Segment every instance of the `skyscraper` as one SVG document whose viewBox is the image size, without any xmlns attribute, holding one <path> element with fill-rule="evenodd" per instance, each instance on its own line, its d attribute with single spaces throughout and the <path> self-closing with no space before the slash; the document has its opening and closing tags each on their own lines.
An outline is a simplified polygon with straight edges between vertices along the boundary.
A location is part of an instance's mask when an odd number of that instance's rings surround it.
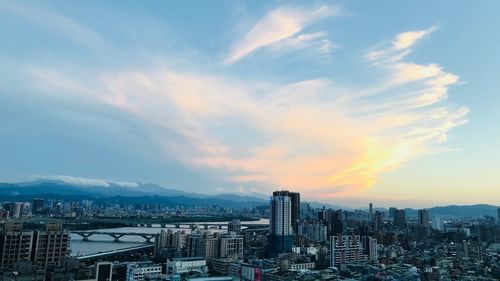
<svg viewBox="0 0 500 281">
<path fill-rule="evenodd" d="M 369 261 L 377 261 L 378 259 L 377 241 L 378 240 L 374 238 L 369 236 L 363 236 L 362 238 L 363 250 Z"/>
<path fill-rule="evenodd" d="M 292 225 L 293 209 L 293 201 L 299 204 L 295 211 L 301 212 L 300 211 L 300 194 L 287 191 L 275 191 L 271 197 L 270 206 L 271 211 L 270 218 L 270 233 L 268 241 L 269 243 L 269 250 L 270 254 L 276 254 L 284 252 L 290 252 L 292 247 L 293 231 Z M 295 216 L 299 216 L 298 212 Z"/>
<path fill-rule="evenodd" d="M 403 209 L 397 209 L 394 211 L 393 220 L 393 225 L 398 228 L 405 228 L 406 226 L 406 217 L 405 210 Z"/>
<path fill-rule="evenodd" d="M 33 198 L 32 203 L 32 214 L 39 214 L 43 212 L 44 211 L 45 203 L 44 199 L 38 198 Z"/>
<path fill-rule="evenodd" d="M 426 209 L 422 209 L 418 211 L 418 221 L 420 225 L 425 227 L 428 228 L 429 228 L 429 215 L 427 210 Z"/>
<path fill-rule="evenodd" d="M 369 219 L 372 220 L 373 220 L 373 203 L 369 203 Z"/>
<path fill-rule="evenodd" d="M 291 215 L 292 227 L 295 234 L 297 233 L 297 230 L 298 222 L 300 219 L 300 193 L 294 192 L 290 192 L 291 204 Z"/>
<path fill-rule="evenodd" d="M 373 229 L 376 231 L 380 231 L 382 228 L 383 223 L 382 220 L 382 212 L 376 210 L 373 219 Z"/>
<path fill-rule="evenodd" d="M 500 226 L 500 206 L 497 210 L 497 221 Z"/>
<path fill-rule="evenodd" d="M 429 235 L 430 231 L 429 214 L 427 210 L 426 209 L 422 209 L 418 211 L 418 218 L 419 226 L 420 230 L 418 231 L 417 236 L 418 237 L 421 239 L 422 239 Z"/>
</svg>

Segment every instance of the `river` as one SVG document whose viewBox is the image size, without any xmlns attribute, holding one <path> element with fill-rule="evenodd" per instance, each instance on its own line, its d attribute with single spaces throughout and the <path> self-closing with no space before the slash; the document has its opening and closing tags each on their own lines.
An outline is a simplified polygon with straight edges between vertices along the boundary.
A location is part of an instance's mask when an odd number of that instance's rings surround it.
<svg viewBox="0 0 500 281">
<path fill-rule="evenodd" d="M 81 236 L 75 234 L 71 234 L 71 255 L 75 256 L 91 254 L 101 252 L 105 252 L 120 249 L 131 247 L 143 244 L 145 240 L 144 238 L 137 236 L 124 236 L 120 238 L 120 242 L 114 242 L 114 239 L 108 235 L 93 235 L 89 237 L 89 241 L 83 241 Z M 168 227 L 162 228 L 158 225 L 153 224 L 152 227 L 127 227 L 104 229 L 95 230 L 95 231 L 106 232 L 129 233 L 135 232 L 136 233 L 146 233 L 153 234 L 160 233 L 162 229 L 164 230 L 171 229 L 175 231 L 180 231 L 184 230 L 186 233 L 190 233 L 190 229 L 182 228 L 181 229 Z M 257 221 L 242 221 L 241 224 L 269 224 L 269 219 L 261 219 Z M 229 222 L 203 222 L 199 224 L 226 224 Z M 226 231 L 225 229 L 209 229 L 214 232 Z M 197 223 L 199 222 L 187 222 L 179 224 L 184 224 Z"/>
</svg>

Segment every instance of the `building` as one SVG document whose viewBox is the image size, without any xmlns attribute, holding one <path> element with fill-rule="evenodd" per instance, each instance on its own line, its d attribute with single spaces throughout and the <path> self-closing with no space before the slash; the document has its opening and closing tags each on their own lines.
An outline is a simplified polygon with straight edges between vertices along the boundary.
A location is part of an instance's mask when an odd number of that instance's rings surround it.
<svg viewBox="0 0 500 281">
<path fill-rule="evenodd" d="M 327 241 L 328 237 L 327 234 L 328 229 L 327 226 L 320 222 L 316 220 L 310 220 L 308 221 L 303 221 L 299 222 L 298 227 L 298 235 L 307 237 L 312 240 L 315 241 Z"/>
<path fill-rule="evenodd" d="M 235 259 L 225 258 L 223 259 L 216 259 L 212 260 L 211 269 L 211 274 L 212 272 L 220 276 L 226 276 L 230 274 L 230 272 L 231 264 L 235 262 Z"/>
<path fill-rule="evenodd" d="M 396 227 L 401 229 L 406 228 L 406 214 L 404 209 L 396 209 L 394 210 L 393 219 L 393 225 Z"/>
<path fill-rule="evenodd" d="M 389 218 L 392 218 L 393 220 L 395 213 L 398 209 L 394 207 L 390 207 L 389 210 Z"/>
<path fill-rule="evenodd" d="M 431 224 L 433 229 L 436 230 L 440 231 L 440 232 L 444 231 L 444 222 L 442 218 L 440 216 L 436 215 L 437 216 L 433 216 Z"/>
<path fill-rule="evenodd" d="M 219 241 L 218 243 L 219 249 L 217 257 L 220 258 L 225 258 L 242 259 L 244 252 L 244 240 L 243 236 L 237 235 L 234 231 L 224 235 L 219 236 Z"/>
<path fill-rule="evenodd" d="M 375 211 L 373 218 L 373 228 L 375 231 L 379 231 L 381 230 L 383 225 L 382 216 L 382 212 L 378 211 Z"/>
<path fill-rule="evenodd" d="M 373 220 L 373 203 L 369 203 L 369 219 L 372 220 Z"/>
<path fill-rule="evenodd" d="M 301 217 L 300 216 L 300 193 L 294 192 L 290 192 L 291 202 L 291 213 L 292 227 L 294 231 L 295 235 L 297 233 L 297 229 L 298 223 Z"/>
<path fill-rule="evenodd" d="M 3 209 L 8 212 L 9 212 L 9 217 L 12 218 L 19 218 L 23 216 L 24 210 L 24 204 L 21 202 L 7 202 L 3 203 Z"/>
<path fill-rule="evenodd" d="M 234 232 L 239 233 L 241 230 L 241 221 L 237 219 L 228 222 L 228 232 Z"/>
<path fill-rule="evenodd" d="M 202 257 L 209 261 L 212 259 L 219 257 L 218 256 L 219 243 L 218 245 L 219 240 L 215 235 L 209 232 L 202 233 L 188 234 L 187 239 L 187 257 Z"/>
<path fill-rule="evenodd" d="M 98 262 L 95 267 L 95 275 L 91 276 L 94 278 L 88 279 L 78 279 L 78 281 L 112 281 L 113 269 L 113 263 L 111 262 Z"/>
<path fill-rule="evenodd" d="M 4 222 L 4 230 L 0 234 L 0 271 L 8 269 L 13 269 L 18 263 L 27 262 L 31 262 L 32 250 L 33 231 L 23 231 L 21 222 L 9 221 Z"/>
<path fill-rule="evenodd" d="M 338 210 L 331 212 L 331 218 L 329 222 L 328 223 L 330 226 L 331 232 L 330 230 L 330 235 L 339 235 L 343 234 L 344 230 L 344 215 L 342 210 Z"/>
<path fill-rule="evenodd" d="M 424 209 L 422 209 L 418 211 L 418 223 L 422 233 L 423 231 L 423 235 L 427 236 L 429 234 L 430 230 L 429 215 L 428 210 Z"/>
<path fill-rule="evenodd" d="M 367 257 L 369 261 L 377 261 L 378 259 L 377 239 L 374 238 L 369 236 L 363 236 L 362 239 L 362 244 L 364 252 L 364 253 Z"/>
<path fill-rule="evenodd" d="M 33 198 L 32 203 L 31 210 L 33 215 L 34 214 L 40 214 L 44 212 L 45 207 L 45 203 L 44 199 L 40 198 Z"/>
<path fill-rule="evenodd" d="M 156 234 L 154 242 L 155 244 L 155 257 L 163 250 L 167 249 L 171 249 L 175 251 L 179 251 L 185 247 L 187 242 L 187 235 L 185 231 L 175 231 L 168 229 L 167 231 L 163 230 L 160 233 Z"/>
<path fill-rule="evenodd" d="M 500 226 L 500 206 L 497 210 L 497 221 Z"/>
<path fill-rule="evenodd" d="M 275 191 L 271 198 L 270 207 L 271 211 L 270 218 L 270 232 L 268 240 L 269 248 L 269 253 L 273 255 L 284 252 L 290 252 L 292 247 L 293 234 L 292 219 L 292 196 L 290 191 Z M 296 201 L 299 195 L 293 195 Z M 300 205 L 298 209 L 300 210 Z"/>
<path fill-rule="evenodd" d="M 368 260 L 364 252 L 363 246 L 359 235 L 345 235 L 343 236 L 330 236 L 330 265 L 333 267 L 338 267 L 344 264 L 353 263 L 357 263 L 362 262 Z"/>
<path fill-rule="evenodd" d="M 50 267 L 60 267 L 68 258 L 70 251 L 70 239 L 68 231 L 63 230 L 61 223 L 47 223 L 45 231 L 24 231 L 22 223 L 13 221 L 7 221 L 4 225 L 4 231 L 0 233 L 0 269 L 11 269 L 17 264 L 27 262 L 33 266 L 40 269 L 46 269 Z"/>
<path fill-rule="evenodd" d="M 224 234 L 206 232 L 202 233 L 189 234 L 187 238 L 187 255 L 190 257 L 204 257 L 207 261 L 209 265 L 213 259 L 220 258 L 226 258 L 239 259 L 243 258 L 244 250 L 244 237 L 233 232 Z"/>
<path fill-rule="evenodd" d="M 254 265 L 252 264 L 242 263 L 239 268 L 238 273 L 237 275 L 233 275 L 240 278 L 240 280 L 245 281 L 258 281 L 263 280 L 263 268 L 260 266 Z"/>
<path fill-rule="evenodd" d="M 149 280 L 149 277 L 153 277 L 153 276 L 162 274 L 162 266 L 151 263 L 128 263 L 127 268 L 126 281 L 140 281 Z"/>
<path fill-rule="evenodd" d="M 47 223 L 46 227 L 46 231 L 35 231 L 33 237 L 33 245 L 34 251 L 32 259 L 34 266 L 45 269 L 49 267 L 60 267 L 70 254 L 70 237 L 69 232 L 63 229 L 62 224 L 58 223 Z"/>
<path fill-rule="evenodd" d="M 202 274 L 206 274 L 208 272 L 207 263 L 206 259 L 199 257 L 190 257 L 188 258 L 177 258 L 167 261 L 167 274 L 183 274 L 193 272 L 197 272 Z"/>
</svg>

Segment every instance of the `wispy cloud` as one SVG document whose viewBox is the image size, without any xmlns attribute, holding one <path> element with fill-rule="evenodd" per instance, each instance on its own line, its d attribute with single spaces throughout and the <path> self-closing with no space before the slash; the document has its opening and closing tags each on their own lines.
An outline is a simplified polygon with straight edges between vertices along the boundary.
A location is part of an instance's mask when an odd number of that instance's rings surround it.
<svg viewBox="0 0 500 281">
<path fill-rule="evenodd" d="M 299 34 L 305 27 L 326 17 L 334 15 L 338 13 L 339 9 L 335 7 L 323 6 L 309 10 L 298 7 L 282 7 L 271 11 L 261 19 L 246 33 L 235 43 L 229 55 L 224 62 L 228 64 L 233 63 L 241 59 L 262 48 L 279 42 L 288 39 L 287 44 L 297 47 L 309 45 L 312 40 L 316 40 L 321 37 L 324 43 L 322 46 L 323 51 L 328 50 L 330 42 L 326 39 L 324 39 L 325 33 L 323 32 L 304 34 Z"/>
<path fill-rule="evenodd" d="M 94 51 L 101 51 L 107 45 L 104 39 L 99 34 L 78 22 L 51 9 L 46 7 L 35 5 L 30 5 L 20 2 L 4 2 L 0 4 L 0 9 L 4 9 L 24 19 L 24 20 L 32 22 L 36 27 L 44 29 L 54 34 L 60 35 L 61 37 L 74 43 L 85 47 Z"/>
<path fill-rule="evenodd" d="M 450 87 L 458 83 L 459 77 L 446 71 L 438 63 L 422 64 L 407 59 L 417 42 L 433 32 L 435 28 L 405 32 L 380 45 L 364 56 L 366 64 L 361 71 L 374 71 L 375 81 L 361 85 L 339 85 L 334 77 L 321 77 L 295 82 L 276 82 L 285 80 L 273 78 L 251 81 L 232 73 L 223 74 L 228 69 L 215 62 L 216 71 L 202 71 L 203 67 L 192 68 L 200 62 L 190 62 L 190 57 L 183 58 L 187 66 L 173 63 L 163 56 L 154 57 L 154 63 L 131 64 L 121 68 L 111 67 L 107 70 L 85 69 L 74 67 L 67 69 L 38 65 L 27 68 L 26 77 L 33 92 L 48 94 L 55 98 L 98 103 L 120 112 L 148 129 L 144 131 L 145 137 L 162 149 L 158 153 L 182 165 L 209 173 L 228 185 L 220 184 L 219 191 L 229 190 L 228 186 L 237 186 L 240 191 L 263 191 L 283 186 L 306 192 L 312 197 L 337 196 L 345 195 L 373 185 L 383 173 L 390 172 L 421 156 L 442 151 L 449 132 L 454 128 L 466 122 L 467 108 L 455 106 L 446 102 Z M 288 6 L 273 10 L 263 17 L 246 33 L 236 40 L 225 62 L 230 65 L 265 47 L 271 47 L 278 51 L 286 49 L 302 50 L 314 48 L 323 53 L 329 53 L 334 45 L 329 41 L 326 31 L 312 31 L 308 29 L 313 23 L 339 12 L 336 8 L 323 6 L 310 9 Z M 72 19 L 46 11 L 38 11 L 9 4 L 10 9 L 53 32 L 60 34 L 75 42 L 91 48 L 105 44 L 99 35 Z M 82 184 L 109 185 L 109 181 L 75 178 L 62 176 L 56 179 Z"/>
<path fill-rule="evenodd" d="M 459 82 L 458 76 L 445 72 L 438 64 L 422 65 L 408 61 L 391 46 L 376 51 L 380 53 L 377 58 L 370 57 L 369 61 L 384 74 L 374 85 L 345 94 L 340 93 L 331 79 L 321 78 L 286 84 L 265 82 L 265 89 L 255 87 L 254 83 L 228 77 L 174 70 L 168 67 L 150 68 L 99 74 L 94 80 L 101 81 L 83 94 L 88 98 L 95 99 L 126 112 L 155 128 L 149 137 L 157 142 L 163 148 L 166 155 L 172 156 L 185 165 L 211 171 L 226 181 L 238 186 L 290 186 L 314 196 L 341 196 L 373 185 L 381 174 L 389 172 L 420 156 L 443 151 L 439 145 L 445 141 L 450 130 L 465 123 L 468 110 L 462 107 L 454 107 L 445 103 L 449 87 Z M 63 84 L 59 75 L 38 76 L 43 85 L 56 88 L 71 84 L 71 89 L 80 89 L 72 85 L 79 82 L 69 77 Z M 165 132 L 175 132 L 176 138 L 165 137 Z M 409 54 L 414 41 L 402 50 Z M 357 94 L 369 91 L 370 95 Z"/>
</svg>

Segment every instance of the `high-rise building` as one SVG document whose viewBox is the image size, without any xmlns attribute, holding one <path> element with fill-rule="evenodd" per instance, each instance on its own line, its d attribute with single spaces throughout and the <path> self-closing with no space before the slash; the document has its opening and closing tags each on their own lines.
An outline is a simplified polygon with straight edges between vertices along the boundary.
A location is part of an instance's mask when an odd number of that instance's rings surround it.
<svg viewBox="0 0 500 281">
<path fill-rule="evenodd" d="M 187 237 L 187 255 L 190 257 L 204 257 L 208 261 L 218 257 L 219 240 L 215 235 L 209 232 L 201 233 L 189 234 Z"/>
<path fill-rule="evenodd" d="M 0 271 L 13 268 L 18 262 L 30 262 L 32 253 L 32 249 L 33 231 L 23 231 L 22 227 L 22 223 L 13 221 L 6 221 L 4 224 L 4 230 L 0 234 Z"/>
<path fill-rule="evenodd" d="M 183 256 L 183 250 L 186 245 L 187 235 L 185 231 L 175 231 L 168 229 L 167 231 L 163 230 L 155 236 L 154 243 L 155 247 L 154 248 L 154 253 L 155 257 L 161 256 L 168 257 L 176 257 Z"/>
<path fill-rule="evenodd" d="M 62 224 L 58 223 L 47 223 L 45 231 L 34 231 L 33 242 L 34 253 L 32 259 L 34 265 L 44 269 L 50 266 L 61 266 L 70 254 L 70 236 L 68 231 L 63 229 Z"/>
<path fill-rule="evenodd" d="M 270 206 L 271 211 L 270 218 L 270 233 L 268 238 L 269 250 L 270 254 L 276 254 L 284 252 L 290 252 L 292 247 L 293 231 L 292 222 L 293 212 L 297 211 L 300 212 L 300 194 L 287 191 L 275 191 L 271 197 Z M 292 208 L 295 199 L 295 204 L 299 203 L 298 208 Z M 296 214 L 294 215 L 298 217 L 300 215 Z"/>
<path fill-rule="evenodd" d="M 377 239 L 374 238 L 369 236 L 363 236 L 362 238 L 362 242 L 364 253 L 367 257 L 369 261 L 377 261 L 378 259 Z"/>
<path fill-rule="evenodd" d="M 308 221 L 303 221 L 299 222 L 298 229 L 298 235 L 304 236 L 314 241 L 327 241 L 328 238 L 327 233 L 327 226 L 317 220 L 312 220 Z"/>
<path fill-rule="evenodd" d="M 375 211 L 373 218 L 373 229 L 376 231 L 380 231 L 382 228 L 383 223 L 382 218 L 382 212 L 378 211 Z"/>
<path fill-rule="evenodd" d="M 45 203 L 44 199 L 40 198 L 33 198 L 32 203 L 32 214 L 39 214 L 43 212 L 45 208 Z"/>
<path fill-rule="evenodd" d="M 404 209 L 397 209 L 394 211 L 393 220 L 393 225 L 398 228 L 406 228 L 406 214 Z"/>
<path fill-rule="evenodd" d="M 497 222 L 500 226 L 500 206 L 497 210 Z"/>
<path fill-rule="evenodd" d="M 344 231 L 344 218 L 343 211 L 341 210 L 336 210 L 331 213 L 331 223 L 330 221 L 331 227 L 331 231 L 330 235 L 341 235 Z"/>
<path fill-rule="evenodd" d="M 390 207 L 389 210 L 389 218 L 394 218 L 395 213 L 398 209 L 394 207 Z"/>
<path fill-rule="evenodd" d="M 429 235 L 430 231 L 429 214 L 427 210 L 426 209 L 422 209 L 418 211 L 418 217 L 417 234 L 417 238 L 418 240 L 422 240 L 426 238 Z"/>
<path fill-rule="evenodd" d="M 425 227 L 428 228 L 429 226 L 429 214 L 427 210 L 426 209 L 422 209 L 418 211 L 418 221 L 420 225 Z"/>
<path fill-rule="evenodd" d="M 14 218 L 18 218 L 22 217 L 24 210 L 24 204 L 21 202 L 7 202 L 3 203 L 3 209 L 8 212 L 9 212 L 9 217 Z"/>
<path fill-rule="evenodd" d="M 326 223 L 327 219 L 327 209 L 326 211 L 325 206 L 323 206 L 323 208 L 319 211 L 318 212 L 317 217 L 318 221 L 322 221 Z"/>
<path fill-rule="evenodd" d="M 436 215 L 437 216 L 433 216 L 432 221 L 432 228 L 434 229 L 442 232 L 444 229 L 444 222 L 442 218 L 440 216 Z"/>
<path fill-rule="evenodd" d="M 348 235 L 343 236 L 330 236 L 330 265 L 333 267 L 338 267 L 343 264 L 350 263 L 358 263 L 366 260 L 368 258 L 364 254 L 364 250 L 362 245 L 361 240 L 359 235 Z"/>
<path fill-rule="evenodd" d="M 201 233 L 189 234 L 187 237 L 187 255 L 190 257 L 204 257 L 210 265 L 211 260 L 217 258 L 231 258 L 238 259 L 243 258 L 244 248 L 244 239 L 242 235 L 238 235 L 234 232 L 226 234 L 222 234 L 205 232 L 206 233 Z"/>
<path fill-rule="evenodd" d="M 295 235 L 297 233 L 297 229 L 298 223 L 300 219 L 300 193 L 294 192 L 290 192 L 291 202 L 291 213 L 292 227 L 294 231 Z"/>
<path fill-rule="evenodd" d="M 373 211 L 373 203 L 369 203 L 369 219 L 372 220 L 373 220 L 373 214 L 374 216 Z"/>
</svg>

